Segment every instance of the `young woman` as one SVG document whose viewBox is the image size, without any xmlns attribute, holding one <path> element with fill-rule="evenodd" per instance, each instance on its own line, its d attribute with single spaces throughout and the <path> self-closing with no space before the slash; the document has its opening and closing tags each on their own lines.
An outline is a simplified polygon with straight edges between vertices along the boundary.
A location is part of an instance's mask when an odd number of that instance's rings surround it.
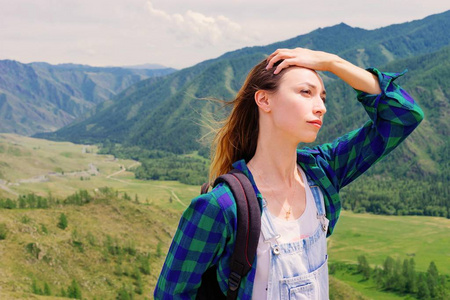
<svg viewBox="0 0 450 300">
<path fill-rule="evenodd" d="M 262 208 L 261 233 L 255 261 L 249 274 L 241 282 L 238 299 L 328 299 L 327 236 L 331 235 L 338 219 L 341 207 L 339 191 L 395 148 L 416 128 L 423 118 L 423 112 L 409 95 L 393 82 L 400 74 L 381 73 L 376 69 L 364 70 L 332 54 L 300 48 L 278 50 L 252 69 L 233 103 L 232 112 L 216 136 L 210 174 L 211 180 L 235 168 L 244 172 L 252 183 Z M 165 262 L 154 294 L 156 299 L 195 299 L 204 272 L 212 265 L 217 265 L 217 277 L 221 290 L 226 294 L 230 259 L 234 246 L 237 222 L 235 202 L 228 186 L 221 183 L 209 193 L 195 198 L 183 214 Z M 308 143 L 314 141 L 324 121 L 326 94 L 323 82 L 315 70 L 332 72 L 356 90 L 358 100 L 364 107 L 370 118 L 364 126 L 344 135 L 333 142 L 312 148 L 296 149 L 300 142 Z"/>
</svg>

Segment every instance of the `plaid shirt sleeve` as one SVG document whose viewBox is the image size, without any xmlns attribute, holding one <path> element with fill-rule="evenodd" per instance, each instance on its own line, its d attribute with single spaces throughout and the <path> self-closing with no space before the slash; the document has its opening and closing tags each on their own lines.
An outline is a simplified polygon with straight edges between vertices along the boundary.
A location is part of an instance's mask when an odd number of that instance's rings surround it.
<svg viewBox="0 0 450 300">
<path fill-rule="evenodd" d="M 210 193 L 201 195 L 193 200 L 190 205 L 184 212 L 182 216 L 168 253 L 155 290 L 154 295 L 154 299 L 195 299 L 196 294 L 201 282 L 201 277 L 211 264 L 215 264 L 226 247 L 227 239 L 230 235 L 231 228 L 224 213 L 223 209 L 217 200 L 215 193 Z"/>
<path fill-rule="evenodd" d="M 417 127 L 424 117 L 423 112 L 411 96 L 393 81 L 405 73 L 383 73 L 372 67 L 369 71 L 378 76 L 380 87 L 382 91 L 379 95 L 371 95 L 357 90 L 357 98 L 363 105 L 370 118 L 362 128 L 352 131 L 330 143 L 322 145 L 316 148 L 328 166 L 329 175 L 337 191 L 354 180 L 363 173 L 372 165 L 384 157 L 395 148 Z"/>
</svg>

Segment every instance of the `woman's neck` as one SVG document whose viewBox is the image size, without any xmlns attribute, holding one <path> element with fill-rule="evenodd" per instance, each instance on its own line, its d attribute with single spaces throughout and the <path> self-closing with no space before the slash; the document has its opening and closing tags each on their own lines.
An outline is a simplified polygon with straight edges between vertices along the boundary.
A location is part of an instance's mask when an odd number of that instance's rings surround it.
<svg viewBox="0 0 450 300">
<path fill-rule="evenodd" d="M 292 143 L 287 143 L 285 139 L 270 138 L 266 136 L 266 138 L 259 136 L 255 154 L 248 164 L 250 168 L 266 178 L 267 182 L 271 182 L 275 186 L 284 186 L 291 187 L 298 178 L 297 165 L 297 158 L 296 145 Z"/>
</svg>

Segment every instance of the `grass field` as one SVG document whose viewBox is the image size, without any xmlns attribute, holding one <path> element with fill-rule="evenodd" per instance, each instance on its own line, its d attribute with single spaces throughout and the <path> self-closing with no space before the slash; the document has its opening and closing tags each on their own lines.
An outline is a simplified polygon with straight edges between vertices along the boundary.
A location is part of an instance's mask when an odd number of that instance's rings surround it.
<svg viewBox="0 0 450 300">
<path fill-rule="evenodd" d="M 409 295 L 399 295 L 392 293 L 381 291 L 376 289 L 376 284 L 372 281 L 363 281 L 361 275 L 353 275 L 348 273 L 342 272 L 338 272 L 331 276 L 343 285 L 344 283 L 347 287 L 345 288 L 352 290 L 352 294 L 363 295 L 364 299 L 371 299 L 394 300 L 408 300 L 417 299 Z M 330 280 L 331 285 L 332 280 Z"/>
<path fill-rule="evenodd" d="M 344 210 L 334 232 L 328 241 L 330 261 L 338 261 L 356 263 L 358 256 L 364 254 L 372 266 L 382 265 L 387 256 L 404 259 L 413 257 L 416 263 L 416 271 L 426 271 L 430 262 L 434 260 L 440 273 L 450 275 L 450 220 L 445 218 L 413 216 L 384 216 L 368 214 L 355 214 Z"/>
<path fill-rule="evenodd" d="M 97 188 L 107 186 L 119 191 L 128 193 L 132 197 L 138 196 L 139 201 L 157 204 L 163 208 L 168 207 L 179 210 L 184 209 L 191 199 L 199 194 L 199 188 L 171 181 L 144 181 L 134 179 L 134 174 L 127 170 L 138 165 L 137 161 L 116 159 L 110 155 L 97 155 L 97 147 L 93 146 L 72 144 L 68 142 L 55 142 L 9 134 L 0 134 L 0 197 L 5 197 L 15 198 L 20 194 L 34 193 L 45 197 L 50 193 L 56 197 L 65 197 L 81 189 L 92 191 Z"/>
</svg>

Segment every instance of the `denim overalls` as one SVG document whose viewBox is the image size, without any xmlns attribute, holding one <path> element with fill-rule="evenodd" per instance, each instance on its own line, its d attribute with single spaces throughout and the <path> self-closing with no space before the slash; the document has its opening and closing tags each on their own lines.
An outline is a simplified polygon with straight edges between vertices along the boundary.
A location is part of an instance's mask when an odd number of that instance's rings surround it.
<svg viewBox="0 0 450 300">
<path fill-rule="evenodd" d="M 325 216 L 324 201 L 318 186 L 307 176 L 308 184 L 312 192 L 317 209 L 317 217 L 319 220 L 319 226 L 312 235 L 304 239 L 290 243 L 279 244 L 276 239 L 280 237 L 276 231 L 266 204 L 264 200 L 261 228 L 264 242 L 269 243 L 271 248 L 270 255 L 270 263 L 267 294 L 269 299 L 289 299 L 293 300 L 301 299 L 310 300 L 315 299 L 320 300 L 329 299 L 328 284 L 327 245 L 326 237 L 328 226 L 328 220 Z"/>
</svg>

